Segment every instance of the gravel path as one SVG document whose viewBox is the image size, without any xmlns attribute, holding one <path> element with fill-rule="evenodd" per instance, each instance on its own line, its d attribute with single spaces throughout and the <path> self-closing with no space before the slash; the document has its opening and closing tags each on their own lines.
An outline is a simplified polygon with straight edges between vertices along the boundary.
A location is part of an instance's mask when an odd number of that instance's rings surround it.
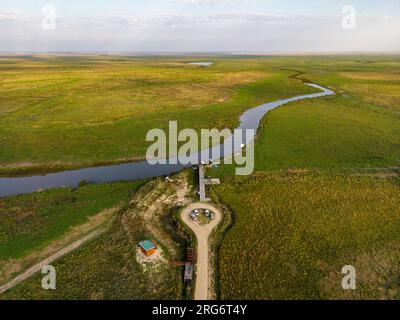
<svg viewBox="0 0 400 320">
<path fill-rule="evenodd" d="M 219 223 L 222 219 L 222 214 L 218 209 L 210 204 L 202 203 L 193 203 L 184 209 L 181 214 L 182 219 L 194 232 L 197 238 L 197 265 L 195 291 L 195 300 L 209 300 L 210 282 L 209 276 L 211 267 L 209 263 L 209 237 L 212 231 Z M 215 213 L 215 219 L 208 224 L 204 225 L 201 225 L 197 222 L 191 219 L 190 214 L 194 209 L 208 209 Z"/>
</svg>

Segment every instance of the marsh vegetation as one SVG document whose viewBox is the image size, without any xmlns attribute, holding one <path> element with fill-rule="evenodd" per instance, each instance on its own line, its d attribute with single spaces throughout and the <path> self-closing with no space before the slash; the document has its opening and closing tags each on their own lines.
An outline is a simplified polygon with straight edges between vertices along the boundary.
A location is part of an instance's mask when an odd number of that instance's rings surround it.
<svg viewBox="0 0 400 320">
<path fill-rule="evenodd" d="M 221 298 L 228 299 L 398 299 L 400 213 L 399 209 L 400 125 L 400 57 L 363 55 L 344 56 L 258 57 L 208 57 L 214 65 L 206 67 L 187 64 L 205 58 L 183 57 L 129 57 L 101 56 L 47 57 L 38 56 L 0 58 L 0 174 L 5 175 L 80 167 L 144 158 L 146 148 L 145 135 L 148 130 L 155 128 L 167 129 L 169 120 L 178 120 L 180 128 L 235 128 L 243 111 L 266 102 L 314 92 L 302 82 L 313 82 L 334 90 L 335 96 L 296 102 L 273 110 L 264 117 L 255 144 L 255 173 L 248 177 L 234 177 L 234 167 L 226 165 L 215 168 L 208 174 L 222 178 L 222 185 L 212 187 L 213 199 L 229 209 L 233 222 L 224 235 L 217 255 L 219 259 L 218 285 Z M 37 279 L 29 280 L 8 293 L 5 298 L 26 297 L 55 298 L 182 298 L 179 270 L 167 266 L 153 284 L 143 277 L 131 251 L 129 236 L 121 228 L 121 220 L 117 219 L 108 233 L 60 261 L 61 283 L 66 287 L 56 295 L 37 291 Z M 140 185 L 133 183 L 118 183 L 109 185 L 83 186 L 76 190 L 62 189 L 0 199 L 0 259 L 15 259 L 47 243 L 97 212 L 127 198 Z M 163 237 L 165 216 L 156 214 L 148 216 L 132 216 L 131 233 L 135 241 L 143 236 L 163 239 L 167 254 L 174 254 L 174 237 Z M 358 289 L 352 292 L 340 290 L 341 266 L 353 264 L 358 271 Z M 155 202 L 175 194 L 164 185 L 152 193 Z M 85 279 L 82 286 L 69 274 L 71 270 Z M 143 198 L 155 186 L 153 181 L 141 190 Z M 170 212 L 177 208 L 169 203 L 161 212 Z M 151 210 L 143 205 L 142 211 Z"/>
</svg>

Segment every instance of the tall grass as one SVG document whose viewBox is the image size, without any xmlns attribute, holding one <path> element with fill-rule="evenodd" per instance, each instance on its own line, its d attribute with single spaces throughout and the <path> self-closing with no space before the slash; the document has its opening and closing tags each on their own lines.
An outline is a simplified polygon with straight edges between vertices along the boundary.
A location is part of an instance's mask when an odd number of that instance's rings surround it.
<svg viewBox="0 0 400 320">
<path fill-rule="evenodd" d="M 0 199 L 0 261 L 12 258 L 18 258 L 30 252 L 44 247 L 61 236 L 73 227 L 86 222 L 88 218 L 104 209 L 111 208 L 122 202 L 126 202 L 131 194 L 137 190 L 145 181 L 137 181 L 133 182 L 122 182 L 107 184 L 87 185 L 74 189 L 65 188 L 53 189 L 37 193 L 8 197 Z"/>
<path fill-rule="evenodd" d="M 398 206 L 400 198 L 400 181 L 396 179 L 383 179 L 367 177 L 281 173 L 265 173 L 254 177 L 238 178 L 230 178 L 222 185 L 213 189 L 213 195 L 231 206 L 236 222 L 226 235 L 219 253 L 220 259 L 220 277 L 221 299 L 314 299 L 373 298 L 388 298 L 400 293 L 397 289 L 381 290 L 393 276 L 400 275 L 399 264 L 392 262 L 400 259 L 398 248 L 400 244 L 400 211 Z M 348 264 L 355 266 L 359 275 L 358 289 L 353 292 L 341 290 L 341 268 Z M 374 258 L 378 255 L 382 257 L 380 269 Z"/>
</svg>

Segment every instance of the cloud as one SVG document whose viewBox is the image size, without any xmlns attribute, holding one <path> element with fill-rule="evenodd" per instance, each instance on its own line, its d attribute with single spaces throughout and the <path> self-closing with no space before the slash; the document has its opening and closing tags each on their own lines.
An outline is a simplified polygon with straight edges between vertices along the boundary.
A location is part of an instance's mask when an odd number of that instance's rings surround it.
<svg viewBox="0 0 400 320">
<path fill-rule="evenodd" d="M 221 14 L 219 15 L 214 15 L 209 17 L 209 20 L 218 22 L 223 23 L 239 23 L 262 24 L 296 24 L 310 22 L 319 22 L 328 20 L 324 17 L 313 16 L 297 15 L 296 16 L 290 15 L 284 15 L 274 14 L 276 15 L 268 14 Z"/>
<path fill-rule="evenodd" d="M 223 25 L 226 24 L 279 25 L 285 24 L 298 25 L 313 23 L 327 24 L 341 22 L 342 16 L 338 15 L 303 15 L 269 14 L 249 14 L 227 13 L 225 14 L 197 15 L 177 14 L 163 14 L 143 16 L 108 15 L 96 16 L 83 16 L 68 19 L 57 16 L 57 22 L 63 20 L 65 24 L 78 24 L 82 23 L 86 24 L 107 26 L 150 27 L 186 27 L 202 25 L 207 25 L 211 23 Z M 41 15 L 32 16 L 16 12 L 0 12 L 0 24 L 13 23 L 28 24 L 40 24 L 41 20 Z M 357 19 L 361 21 L 377 21 L 382 20 L 394 22 L 400 22 L 400 17 L 391 15 L 358 15 Z M 231 1 L 250 1 L 248 0 L 170 0 L 191 3 L 207 3 Z"/>
<path fill-rule="evenodd" d="M 201 6 L 208 5 L 206 6 L 215 5 L 229 5 L 246 4 L 250 2 L 255 2 L 255 0 L 168 0 L 171 2 L 193 5 Z"/>
<path fill-rule="evenodd" d="M 77 16 L 57 18 L 57 29 L 50 32 L 41 29 L 41 15 L 31 16 L 16 12 L 0 12 L 0 48 L 7 51 L 20 50 L 56 50 L 75 51 L 80 50 L 89 51 L 93 50 L 124 51 L 262 51 L 266 52 L 277 51 L 359 51 L 400 50 L 400 17 L 393 15 L 361 15 L 357 17 L 357 28 L 353 30 L 344 30 L 341 26 L 342 15 L 271 14 L 265 13 L 252 14 L 248 13 L 190 14 L 116 15 Z"/>
<path fill-rule="evenodd" d="M 174 15 L 164 15 L 142 16 L 133 17 L 133 16 L 108 16 L 84 17 L 80 18 L 88 23 L 107 25 L 140 26 L 138 27 L 155 27 L 159 26 L 163 27 L 167 26 L 176 27 L 180 26 L 185 27 L 214 24 L 225 25 L 232 24 L 245 25 L 243 24 L 260 25 L 283 25 L 283 24 L 299 26 L 305 24 L 327 24 L 331 23 L 335 24 L 340 23 L 342 16 L 338 15 L 294 15 L 272 14 L 219 14 L 195 16 L 183 15 L 178 14 Z M 360 21 L 385 21 L 400 22 L 400 17 L 396 16 L 382 15 L 360 15 L 356 17 Z"/>
<path fill-rule="evenodd" d="M 42 17 L 41 15 L 30 15 L 26 14 L 16 11 L 11 11 L 9 12 L 0 12 L 0 25 L 4 27 L 4 26 L 9 27 L 23 27 L 28 28 L 33 25 L 37 25 L 35 26 L 41 25 Z M 64 18 L 60 16 L 56 16 L 56 20 L 60 23 L 63 19 Z"/>
<path fill-rule="evenodd" d="M 0 12 L 0 24 L 13 23 L 19 23 L 32 22 L 35 20 L 34 17 L 27 15 L 17 11 L 13 11 L 9 12 Z"/>
</svg>

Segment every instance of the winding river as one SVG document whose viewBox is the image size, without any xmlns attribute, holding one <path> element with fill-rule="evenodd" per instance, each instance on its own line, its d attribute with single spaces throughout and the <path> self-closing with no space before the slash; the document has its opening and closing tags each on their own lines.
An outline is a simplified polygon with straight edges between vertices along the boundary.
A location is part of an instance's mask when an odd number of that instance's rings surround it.
<svg viewBox="0 0 400 320">
<path fill-rule="evenodd" d="M 43 175 L 37 175 L 25 177 L 7 178 L 0 178 L 0 197 L 33 192 L 39 189 L 46 189 L 65 186 L 66 187 L 76 187 L 80 182 L 84 180 L 95 183 L 101 183 L 117 181 L 124 181 L 168 175 L 181 171 L 182 169 L 192 165 L 172 164 L 160 164 L 152 165 L 145 161 L 129 163 L 71 170 Z M 296 96 L 291 98 L 278 100 L 260 105 L 245 112 L 240 118 L 240 124 L 239 129 L 252 129 L 256 132 L 263 117 L 266 113 L 275 108 L 289 103 L 295 101 L 333 95 L 334 92 L 318 85 L 309 83 L 305 85 L 321 90 L 320 92 L 311 94 Z M 242 145 L 236 145 L 229 149 L 223 146 L 233 143 L 231 138 L 226 138 L 223 145 L 216 146 L 194 154 L 189 158 L 203 159 L 208 157 L 216 147 L 223 151 L 220 153 L 225 157 L 229 155 L 225 150 L 233 150 L 233 154 L 241 149 Z M 246 137 L 246 144 L 250 142 L 254 136 Z"/>
</svg>

